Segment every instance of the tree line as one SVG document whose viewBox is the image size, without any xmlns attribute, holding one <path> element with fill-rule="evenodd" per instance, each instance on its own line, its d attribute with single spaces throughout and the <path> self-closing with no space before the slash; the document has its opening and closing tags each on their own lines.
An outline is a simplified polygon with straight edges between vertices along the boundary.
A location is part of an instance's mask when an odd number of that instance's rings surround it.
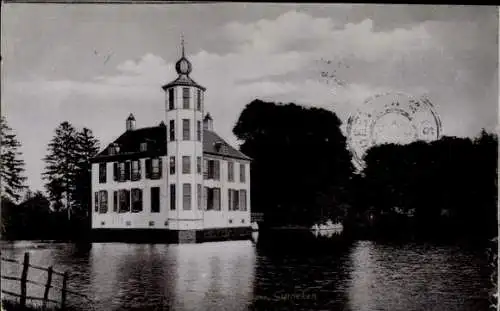
<svg viewBox="0 0 500 311">
<path fill-rule="evenodd" d="M 418 141 L 405 145 L 389 144 L 372 147 L 365 155 L 365 168 L 358 173 L 351 164 L 352 157 L 346 145 L 346 140 L 340 128 L 341 123 L 334 112 L 316 108 L 307 108 L 290 103 L 284 104 L 255 100 L 246 106 L 232 131 L 241 142 L 241 150 L 253 159 L 251 170 L 252 181 L 251 188 L 252 211 L 264 212 L 266 226 L 300 225 L 307 226 L 330 219 L 343 221 L 345 229 L 353 231 L 392 235 L 406 231 L 426 235 L 441 235 L 445 232 L 453 236 L 496 236 L 497 178 L 497 136 L 483 130 L 476 138 L 445 137 L 433 142 Z"/>
<path fill-rule="evenodd" d="M 341 128 L 341 122 L 334 112 L 318 108 L 308 108 L 291 103 L 285 104 L 254 100 L 245 107 L 232 130 L 240 142 L 240 150 L 253 159 L 251 167 L 251 199 L 253 212 L 264 212 L 265 226 L 283 226 L 292 225 L 307 226 L 328 220 L 342 221 L 347 232 L 392 235 L 405 232 L 440 236 L 444 231 L 452 236 L 464 235 L 496 236 L 497 180 L 497 135 L 483 131 L 475 138 L 444 137 L 434 142 L 417 141 L 406 145 L 386 144 L 373 147 L 365 154 L 365 168 L 360 172 L 356 171 Z M 98 153 L 99 143 L 88 128 L 78 130 L 68 122 L 61 123 L 55 130 L 54 136 L 48 144 L 43 175 L 47 195 L 41 192 L 33 193 L 27 189 L 20 144 L 5 119 L 1 119 L 2 150 L 0 168 L 2 183 L 2 233 L 4 237 L 22 238 L 67 238 L 86 235 L 90 227 L 89 212 L 91 193 L 90 168 L 89 159 Z"/>
<path fill-rule="evenodd" d="M 91 196 L 91 176 L 89 159 L 97 154 L 99 150 L 99 142 L 88 128 L 77 129 L 67 121 L 61 123 L 55 130 L 54 136 L 47 146 L 47 154 L 43 159 L 45 163 L 45 168 L 42 177 L 45 183 L 46 194 L 40 191 L 32 192 L 26 184 L 25 165 L 20 149 L 21 145 L 14 132 L 9 126 L 6 119 L 2 117 L 0 121 L 2 144 L 0 167 L 2 182 L 1 200 L 2 208 L 2 224 L 1 233 L 4 238 L 42 239 L 71 238 L 83 234 L 88 230 L 89 222 L 88 208 Z"/>
</svg>

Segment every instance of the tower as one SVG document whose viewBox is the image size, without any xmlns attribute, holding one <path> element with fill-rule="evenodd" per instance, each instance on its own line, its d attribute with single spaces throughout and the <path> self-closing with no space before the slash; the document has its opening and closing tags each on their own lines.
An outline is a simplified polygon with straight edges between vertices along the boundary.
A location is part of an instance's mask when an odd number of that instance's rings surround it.
<svg viewBox="0 0 500 311">
<path fill-rule="evenodd" d="M 184 40 L 181 39 L 181 58 L 176 62 L 175 67 L 178 77 L 173 81 L 162 87 L 165 93 L 165 99 L 167 138 L 167 201 L 169 223 L 168 228 L 175 230 L 191 230 L 203 228 L 203 204 L 202 200 L 203 182 L 202 166 L 203 148 L 203 103 L 205 88 L 194 81 L 190 76 L 192 65 L 185 55 L 184 46 Z"/>
</svg>

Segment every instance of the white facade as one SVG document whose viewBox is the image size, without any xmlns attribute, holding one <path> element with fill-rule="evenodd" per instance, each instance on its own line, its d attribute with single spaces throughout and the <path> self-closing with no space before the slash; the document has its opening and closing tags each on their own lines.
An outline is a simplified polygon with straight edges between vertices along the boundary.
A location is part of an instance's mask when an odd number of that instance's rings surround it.
<svg viewBox="0 0 500 311">
<path fill-rule="evenodd" d="M 102 228 L 107 229 L 125 229 L 129 228 L 136 229 L 164 229 L 179 230 L 202 229 L 232 227 L 248 227 L 250 223 L 250 161 L 235 159 L 225 159 L 219 156 L 205 155 L 202 160 L 216 160 L 220 161 L 220 180 L 204 179 L 202 174 L 199 179 L 202 186 L 202 210 L 198 209 L 197 190 L 192 191 L 191 200 L 192 210 L 188 211 L 183 210 L 182 187 L 176 187 L 176 208 L 171 210 L 170 201 L 170 194 L 167 186 L 179 180 L 183 182 L 190 178 L 178 178 L 174 175 L 169 175 L 169 166 L 166 155 L 162 157 L 162 177 L 157 180 L 145 178 L 145 159 L 140 159 L 141 163 L 140 179 L 136 181 L 115 181 L 113 177 L 113 162 L 106 163 L 106 183 L 99 183 L 99 163 L 92 163 L 92 229 Z M 136 212 L 120 212 L 120 202 L 115 202 L 115 191 L 142 189 L 142 211 Z M 245 196 L 245 210 L 229 210 L 229 189 L 236 190 L 244 190 Z M 205 187 L 220 189 L 220 210 L 207 210 L 207 198 Z M 158 187 L 160 192 L 159 201 L 159 212 L 151 212 L 151 187 Z M 228 181 L 228 162 L 234 162 L 234 181 Z M 240 163 L 244 167 L 245 181 L 240 183 Z M 99 191 L 106 191 L 106 208 L 99 195 Z M 176 173 L 181 171 L 182 167 L 177 164 Z M 203 166 L 202 172 L 206 170 Z M 98 204 L 96 205 L 96 195 Z"/>
<path fill-rule="evenodd" d="M 165 94 L 165 121 L 166 153 L 137 158 L 144 154 L 143 145 L 147 139 L 133 142 L 137 147 L 137 153 L 129 152 L 125 154 L 111 154 L 94 158 L 92 166 L 92 229 L 145 229 L 198 230 L 215 228 L 250 227 L 250 159 L 242 154 L 240 157 L 213 151 L 209 144 L 210 150 L 204 150 L 204 89 L 189 78 L 191 65 L 184 55 L 175 65 L 180 78 L 163 87 Z M 126 128 L 127 132 L 135 131 L 135 120 L 132 115 L 127 119 Z M 116 174 L 126 176 L 120 181 Z M 233 169 L 232 175 L 228 170 L 231 165 Z M 157 167 L 162 174 L 157 175 Z M 108 149 L 116 147 L 113 143 Z"/>
</svg>

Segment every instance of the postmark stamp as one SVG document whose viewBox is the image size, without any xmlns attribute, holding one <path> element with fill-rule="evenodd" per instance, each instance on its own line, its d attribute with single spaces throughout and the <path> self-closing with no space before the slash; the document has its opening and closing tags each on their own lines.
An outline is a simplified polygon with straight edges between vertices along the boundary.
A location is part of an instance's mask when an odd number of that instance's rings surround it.
<svg viewBox="0 0 500 311">
<path fill-rule="evenodd" d="M 363 158 L 366 151 L 375 145 L 387 143 L 395 143 L 404 144 L 419 140 L 428 141 L 439 139 L 442 129 L 440 118 L 430 100 L 424 97 L 419 98 L 406 94 L 398 92 L 399 93 L 388 93 L 378 94 L 367 99 L 359 110 L 350 116 L 347 123 L 347 135 L 348 145 L 353 155 L 353 159 L 358 166 L 363 167 L 364 163 Z"/>
</svg>

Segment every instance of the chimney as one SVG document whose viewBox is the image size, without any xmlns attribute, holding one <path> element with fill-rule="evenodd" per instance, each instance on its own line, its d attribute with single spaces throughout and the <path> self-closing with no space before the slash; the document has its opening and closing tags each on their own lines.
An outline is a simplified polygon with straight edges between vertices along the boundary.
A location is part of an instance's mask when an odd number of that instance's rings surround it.
<svg viewBox="0 0 500 311">
<path fill-rule="evenodd" d="M 126 131 L 131 131 L 135 130 L 135 119 L 132 113 L 131 113 L 127 119 L 126 122 Z"/>
<path fill-rule="evenodd" d="M 209 113 L 207 113 L 203 120 L 203 126 L 204 130 L 214 131 L 213 130 L 213 120 Z"/>
</svg>

